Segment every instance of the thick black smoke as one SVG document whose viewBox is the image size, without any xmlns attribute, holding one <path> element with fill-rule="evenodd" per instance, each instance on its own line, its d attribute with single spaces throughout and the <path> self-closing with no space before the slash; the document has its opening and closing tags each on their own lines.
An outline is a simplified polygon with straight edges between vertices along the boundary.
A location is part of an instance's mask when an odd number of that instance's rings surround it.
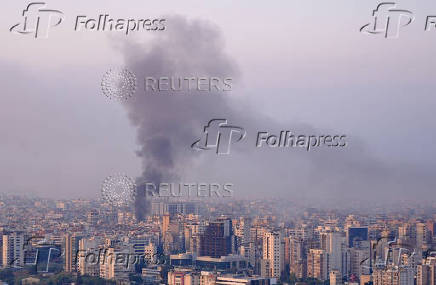
<svg viewBox="0 0 436 285">
<path fill-rule="evenodd" d="M 214 164 L 216 172 L 223 172 L 235 182 L 243 186 L 238 189 L 242 195 L 256 194 L 268 198 L 273 196 L 302 200 L 319 201 L 323 204 L 329 203 L 335 206 L 346 205 L 354 201 L 360 201 L 364 203 L 390 201 L 401 199 L 413 198 L 413 190 L 418 189 L 424 197 L 429 195 L 434 186 L 434 182 L 428 172 L 406 167 L 389 165 L 374 158 L 361 141 L 347 133 L 348 146 L 342 150 L 322 149 L 310 152 L 304 150 L 263 148 L 257 150 L 254 145 L 256 131 L 265 130 L 278 133 L 282 130 L 291 130 L 298 134 L 342 134 L 342 132 L 319 130 L 305 124 L 282 125 L 272 120 L 274 113 L 268 117 L 261 115 L 232 99 L 237 94 L 218 92 L 145 92 L 141 88 L 134 97 L 125 102 L 130 120 L 137 129 L 137 140 L 140 147 L 136 154 L 142 159 L 143 169 L 142 176 L 137 179 L 139 183 L 150 182 L 157 186 L 162 182 L 176 182 L 185 171 L 192 168 L 197 154 L 189 148 L 209 120 L 221 118 L 227 119 L 233 124 L 244 127 L 248 135 L 243 143 L 232 146 L 232 156 L 218 159 L 216 155 L 208 163 Z M 168 21 L 168 29 L 160 34 L 149 44 L 125 44 L 123 51 L 127 68 L 134 72 L 138 79 L 138 86 L 143 89 L 145 77 L 206 77 L 233 78 L 233 86 L 238 86 L 239 74 L 234 62 L 225 52 L 223 40 L 218 30 L 208 22 L 200 21 L 189 21 L 182 17 L 170 17 Z M 148 205 L 144 193 L 140 194 L 135 202 L 137 219 L 141 220 L 148 212 Z M 246 156 L 247 149 L 256 150 Z M 275 94 L 264 94 L 267 99 Z M 233 148 L 239 148 L 239 152 L 233 152 Z M 202 169 L 195 169 L 200 173 Z"/>
<path fill-rule="evenodd" d="M 231 78 L 236 79 L 238 73 L 234 63 L 224 52 L 224 45 L 223 40 L 218 30 L 208 22 L 200 21 L 189 21 L 182 17 L 172 17 L 167 20 L 168 24 L 167 29 L 159 34 L 150 44 L 129 44 L 124 47 L 124 54 L 127 68 L 137 75 L 139 88 L 136 97 L 126 103 L 130 120 L 137 128 L 137 138 L 140 148 L 136 153 L 142 159 L 143 169 L 142 176 L 138 179 L 139 183 L 147 182 L 157 185 L 162 182 L 172 182 L 177 180 L 184 168 L 189 168 L 192 163 L 193 154 L 189 146 L 198 134 L 204 124 L 212 118 L 216 113 L 219 117 L 231 111 L 224 97 L 229 96 L 228 92 L 220 91 L 208 92 L 198 91 L 144 92 L 144 78 L 149 77 L 206 77 Z M 136 200 L 136 216 L 141 220 L 147 212 L 147 202 L 142 188 Z"/>
</svg>

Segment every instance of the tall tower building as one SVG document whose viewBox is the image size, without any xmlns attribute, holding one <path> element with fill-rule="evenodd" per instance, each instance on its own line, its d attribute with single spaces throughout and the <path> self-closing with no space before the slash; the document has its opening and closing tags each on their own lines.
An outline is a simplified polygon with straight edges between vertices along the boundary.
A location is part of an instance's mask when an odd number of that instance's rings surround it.
<svg viewBox="0 0 436 285">
<path fill-rule="evenodd" d="M 420 258 L 422 258 L 422 251 L 426 250 L 427 246 L 427 236 L 429 235 L 427 232 L 427 228 L 425 223 L 417 223 L 416 226 L 416 243 L 417 253 Z"/>
<path fill-rule="evenodd" d="M 79 249 L 78 256 L 73 258 L 77 258 L 78 265 L 77 270 L 81 275 L 99 276 L 99 264 L 98 264 L 100 256 L 100 252 L 98 250 L 98 241 L 94 239 L 80 239 L 79 242 Z M 88 254 L 92 254 L 92 258 L 88 258 Z"/>
<path fill-rule="evenodd" d="M 250 232 L 250 237 L 249 262 L 254 268 L 254 270 L 255 274 L 260 275 L 261 273 L 261 262 L 263 257 L 262 254 L 263 241 L 264 233 L 266 232 L 265 228 L 256 225 L 256 226 L 251 227 Z"/>
<path fill-rule="evenodd" d="M 232 226 L 232 221 L 228 218 L 220 218 L 215 221 L 209 223 L 204 232 L 200 237 L 200 256 L 208 256 L 216 258 L 230 254 L 234 252 L 234 238 Z"/>
<path fill-rule="evenodd" d="M 64 238 L 65 260 L 64 269 L 67 272 L 76 272 L 78 268 L 78 258 L 77 254 L 79 249 L 79 242 L 82 237 L 74 234 L 65 234 Z"/>
<path fill-rule="evenodd" d="M 310 277 L 325 281 L 326 280 L 328 279 L 328 269 L 329 257 L 328 253 L 324 250 L 320 249 L 310 249 L 308 254 L 307 263 L 307 276 Z"/>
<path fill-rule="evenodd" d="M 282 269 L 288 268 L 286 267 L 290 266 L 290 248 L 291 238 L 289 237 L 285 237 L 284 240 L 284 268 Z"/>
<path fill-rule="evenodd" d="M 298 278 L 306 278 L 307 276 L 307 259 L 305 242 L 303 239 L 295 238 L 291 238 L 290 240 L 290 244 L 289 248 L 290 252 L 289 257 L 290 255 L 290 274 L 293 275 Z"/>
<path fill-rule="evenodd" d="M 422 265 L 418 265 L 417 268 L 417 273 L 416 277 L 417 281 L 417 285 L 436 285 L 436 258 L 432 257 L 425 259 L 425 261 Z"/>
<path fill-rule="evenodd" d="M 24 266 L 24 249 L 25 237 L 23 233 L 15 232 L 7 234 L 3 234 L 2 241 L 3 241 L 2 254 L 3 268 L 10 267 L 19 267 Z"/>
<path fill-rule="evenodd" d="M 435 275 L 434 277 L 435 270 L 434 266 L 427 265 L 423 264 L 424 265 L 418 265 L 417 268 L 417 285 L 435 285 L 434 281 Z"/>
<path fill-rule="evenodd" d="M 170 215 L 168 214 L 164 214 L 162 218 L 162 235 L 164 235 L 168 230 L 169 232 L 170 219 Z"/>
<path fill-rule="evenodd" d="M 118 281 L 122 281 L 121 284 L 127 284 L 123 282 L 128 282 L 129 278 L 129 274 L 134 271 L 134 266 L 131 264 L 125 265 L 124 262 L 118 262 L 117 260 L 121 255 L 124 259 L 129 253 L 130 249 L 126 248 L 122 249 L 116 249 L 111 247 L 106 249 L 103 259 L 99 264 L 100 277 L 106 279 L 110 279 Z"/>
<path fill-rule="evenodd" d="M 351 249 L 350 250 L 350 274 L 352 274 L 358 277 L 362 275 L 366 275 L 370 273 L 369 267 L 370 249 L 368 248 L 353 248 Z M 366 263 L 362 261 L 367 261 Z"/>
<path fill-rule="evenodd" d="M 263 261 L 262 265 L 263 269 L 261 270 L 263 275 L 262 277 L 267 277 L 280 278 L 282 270 L 284 256 L 283 251 L 284 251 L 282 242 L 281 233 L 277 231 L 271 231 L 265 233 L 263 239 Z"/>
<path fill-rule="evenodd" d="M 432 220 L 428 220 L 426 223 L 426 227 L 430 235 L 431 236 L 435 236 L 436 227 L 436 223 Z"/>
<path fill-rule="evenodd" d="M 345 237 L 339 232 L 329 232 L 321 234 L 324 236 L 321 240 L 325 240 L 323 249 L 329 254 L 329 259 L 328 270 L 329 272 L 335 270 L 342 272 L 343 266 L 343 245 L 345 242 Z"/>
</svg>

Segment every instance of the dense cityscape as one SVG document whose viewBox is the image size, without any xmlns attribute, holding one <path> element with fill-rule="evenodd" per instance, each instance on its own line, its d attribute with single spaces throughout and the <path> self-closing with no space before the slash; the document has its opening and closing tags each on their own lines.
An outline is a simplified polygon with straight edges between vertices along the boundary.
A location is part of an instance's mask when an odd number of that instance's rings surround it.
<svg viewBox="0 0 436 285">
<path fill-rule="evenodd" d="M 436 0 L 416 1 L 292 1 L 231 0 L 209 1 L 187 0 L 141 1 L 30 1 L 2 0 L 0 23 L 0 285 L 78 285 L 83 284 L 218 285 L 436 285 L 436 155 L 435 92 Z"/>
<path fill-rule="evenodd" d="M 141 222 L 136 219 L 134 209 L 127 207 L 117 207 L 95 200 L 53 200 L 3 194 L 1 198 L 0 207 L 1 228 L 2 232 L 0 261 L 2 266 L 0 279 L 7 284 L 231 284 L 371 284 L 379 285 L 396 284 L 418 285 L 435 284 L 436 270 L 436 239 L 435 235 L 436 223 L 435 206 L 430 204 L 424 208 L 399 205 L 388 210 L 381 208 L 373 211 L 344 209 L 329 210 L 277 199 L 264 200 L 208 199 L 196 201 L 171 200 L 159 198 L 151 201 L 149 213 Z"/>
</svg>

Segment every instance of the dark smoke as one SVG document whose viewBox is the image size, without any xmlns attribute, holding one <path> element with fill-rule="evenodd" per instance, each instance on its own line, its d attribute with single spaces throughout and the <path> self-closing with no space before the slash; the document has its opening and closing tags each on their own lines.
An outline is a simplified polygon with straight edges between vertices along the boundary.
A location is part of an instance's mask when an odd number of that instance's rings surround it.
<svg viewBox="0 0 436 285">
<path fill-rule="evenodd" d="M 193 154 L 188 147 L 206 122 L 216 114 L 220 117 L 230 112 L 225 99 L 226 93 L 216 91 L 212 93 L 208 92 L 188 91 L 144 93 L 144 89 L 139 89 L 134 100 L 129 100 L 126 104 L 130 120 L 137 128 L 137 138 L 140 148 L 136 154 L 142 159 L 143 171 L 142 176 L 138 179 L 138 183 L 151 182 L 158 186 L 160 182 L 176 181 L 179 177 L 179 173 L 185 168 L 189 168 L 192 163 Z M 144 86 L 144 78 L 148 76 L 157 77 L 187 77 L 191 76 L 204 77 L 236 78 L 238 73 L 234 63 L 223 51 L 224 47 L 223 40 L 218 30 L 208 22 L 200 21 L 189 21 L 182 17 L 172 17 L 167 20 L 168 24 L 167 30 L 159 34 L 150 44 L 126 44 L 123 51 L 127 68 L 135 73 L 138 79 L 138 86 Z M 140 187 L 135 205 L 137 218 L 141 221 L 148 212 L 148 203 L 144 197 L 144 190 Z"/>
<path fill-rule="evenodd" d="M 209 120 L 216 118 L 224 118 L 237 125 L 244 127 L 248 135 L 243 143 L 232 146 L 232 155 L 224 158 L 214 156 L 209 162 L 208 168 L 224 174 L 239 186 L 239 193 L 247 196 L 252 194 L 261 195 L 266 198 L 281 197 L 287 199 L 317 201 L 323 205 L 342 206 L 358 201 L 369 205 L 374 202 L 392 201 L 414 197 L 414 190 L 426 197 L 430 196 L 435 183 L 427 170 L 417 167 L 391 165 L 376 159 L 360 139 L 347 134 L 349 146 L 343 150 L 322 149 L 311 152 L 300 150 L 257 149 L 251 144 L 255 139 L 256 131 L 267 130 L 278 133 L 282 130 L 290 130 L 302 134 L 337 134 L 341 132 L 320 130 L 304 124 L 283 125 L 272 120 L 274 113 L 268 117 L 261 115 L 232 99 L 238 94 L 170 92 L 146 93 L 142 89 L 137 91 L 136 96 L 125 103 L 130 120 L 137 129 L 137 140 L 140 147 L 136 154 L 142 159 L 143 172 L 137 183 L 150 182 L 158 185 L 162 182 L 176 182 L 186 170 L 191 169 L 197 156 L 189 147 L 199 136 L 203 128 Z M 238 86 L 239 73 L 234 61 L 225 54 L 223 40 L 218 30 L 208 22 L 200 21 L 189 21 L 182 17 L 171 17 L 168 21 L 168 29 L 156 37 L 151 43 L 141 44 L 127 44 L 122 48 L 127 68 L 134 72 L 138 79 L 138 86 L 144 87 L 142 80 L 147 76 L 160 77 L 211 76 L 224 78 L 233 77 L 233 87 Z M 149 205 L 141 188 L 135 204 L 137 219 L 142 220 L 148 212 Z M 245 152 L 255 149 L 248 157 Z M 264 94 L 267 99 L 275 94 Z"/>
</svg>

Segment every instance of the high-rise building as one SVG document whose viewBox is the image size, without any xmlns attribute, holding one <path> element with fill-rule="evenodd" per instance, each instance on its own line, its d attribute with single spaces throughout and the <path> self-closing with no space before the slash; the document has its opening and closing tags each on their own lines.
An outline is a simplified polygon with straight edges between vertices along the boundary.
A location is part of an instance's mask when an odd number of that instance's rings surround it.
<svg viewBox="0 0 436 285">
<path fill-rule="evenodd" d="M 426 222 L 426 226 L 428 231 L 431 235 L 431 236 L 435 236 L 436 226 L 436 225 L 435 221 L 431 220 L 429 220 Z"/>
<path fill-rule="evenodd" d="M 79 241 L 78 262 L 78 266 L 77 271 L 82 275 L 99 276 L 99 271 L 100 253 L 98 250 L 98 246 L 99 244 L 97 240 L 93 239 L 80 239 Z"/>
<path fill-rule="evenodd" d="M 358 247 L 360 248 L 351 248 L 349 252 L 350 254 L 350 266 L 349 273 L 359 278 L 362 274 L 369 274 L 370 272 L 370 250 L 368 245 L 368 248 Z"/>
<path fill-rule="evenodd" d="M 267 277 L 280 278 L 283 267 L 283 261 L 284 257 L 283 250 L 284 252 L 282 241 L 281 233 L 277 231 L 271 231 L 265 233 L 263 239 L 263 245 L 262 249 L 263 255 L 263 262 L 262 277 Z"/>
<path fill-rule="evenodd" d="M 435 270 L 434 266 L 428 265 L 422 264 L 424 265 L 418 265 L 417 268 L 417 285 L 435 285 Z"/>
<path fill-rule="evenodd" d="M 89 224 L 93 225 L 97 224 L 99 217 L 99 212 L 97 210 L 93 209 L 94 210 L 89 211 L 87 215 L 87 219 Z"/>
<path fill-rule="evenodd" d="M 250 228 L 250 232 L 249 257 L 249 262 L 254 268 L 255 275 L 256 274 L 261 274 L 261 266 L 262 254 L 263 240 L 264 234 L 266 231 L 266 229 L 260 226 L 254 226 Z"/>
<path fill-rule="evenodd" d="M 329 276 L 330 285 L 342 285 L 342 276 L 340 271 L 336 270 L 331 270 Z"/>
<path fill-rule="evenodd" d="M 162 217 L 162 235 L 164 235 L 168 230 L 169 232 L 170 219 L 170 215 L 168 214 L 164 214 Z"/>
<path fill-rule="evenodd" d="M 345 237 L 339 232 L 328 232 L 322 234 L 324 242 L 323 248 L 329 255 L 329 259 L 328 270 L 329 272 L 335 270 L 342 272 L 343 266 L 342 267 L 343 262 L 342 257 L 343 259 L 343 245 L 345 242 Z"/>
<path fill-rule="evenodd" d="M 251 255 L 250 246 L 250 220 L 246 218 L 242 217 L 238 218 L 240 219 L 234 219 L 233 222 L 234 233 L 236 240 L 236 249 L 238 250 L 238 254 L 245 256 L 249 261 L 250 259 L 250 253 Z"/>
<path fill-rule="evenodd" d="M 77 255 L 79 248 L 79 242 L 82 237 L 75 234 L 66 234 L 64 237 L 64 243 L 65 257 L 64 270 L 67 272 L 77 272 L 78 266 L 78 255 Z"/>
<path fill-rule="evenodd" d="M 196 223 L 191 224 L 185 225 L 184 230 L 184 243 L 185 241 L 184 247 L 186 252 L 193 253 L 198 255 L 200 246 L 200 236 L 203 231 L 203 226 Z"/>
<path fill-rule="evenodd" d="M 429 234 L 425 223 L 417 223 L 416 226 L 416 248 L 418 249 L 417 253 L 421 259 L 422 256 L 422 251 L 426 249 L 427 247 L 427 243 Z"/>
<path fill-rule="evenodd" d="M 199 211 L 199 208 L 197 203 L 193 202 L 171 202 L 159 200 L 151 202 L 151 214 L 153 215 L 157 215 L 161 216 L 165 214 L 169 214 L 171 216 L 175 216 L 178 214 L 193 214 L 198 215 Z"/>
<path fill-rule="evenodd" d="M 348 245 L 351 249 L 353 247 L 355 242 L 358 241 L 367 241 L 368 239 L 368 228 L 366 227 L 350 227 L 349 229 L 348 227 L 347 234 Z"/>
<path fill-rule="evenodd" d="M 209 223 L 204 232 L 200 237 L 200 256 L 208 256 L 216 258 L 230 254 L 234 252 L 234 239 L 232 225 L 232 221 L 228 218 L 220 218 L 215 221 Z"/>
<path fill-rule="evenodd" d="M 290 248 L 291 238 L 289 237 L 285 237 L 284 240 L 284 269 L 290 266 Z"/>
<path fill-rule="evenodd" d="M 325 281 L 326 280 L 328 279 L 328 269 L 329 257 L 328 253 L 324 250 L 320 249 L 310 249 L 308 254 L 307 261 L 307 276 L 310 277 Z"/>
<path fill-rule="evenodd" d="M 303 239 L 295 238 L 291 238 L 290 241 L 290 274 L 293 275 L 298 278 L 306 278 L 307 274 L 307 261 L 306 248 L 305 243 Z"/>
<path fill-rule="evenodd" d="M 118 281 L 122 281 L 129 282 L 129 274 L 134 271 L 134 265 L 127 263 L 125 263 L 125 259 L 129 254 L 130 250 L 127 248 L 119 249 L 111 248 L 105 248 L 103 260 L 100 263 L 100 277 L 105 279 L 109 279 Z M 123 262 L 118 261 L 121 259 Z"/>
<path fill-rule="evenodd" d="M 25 255 L 24 251 L 25 239 L 25 234 L 18 232 L 12 232 L 14 233 L 3 234 L 2 241 L 3 245 L 2 246 L 2 260 L 4 268 L 9 267 L 20 267 L 24 265 L 24 259 Z"/>
<path fill-rule="evenodd" d="M 432 257 L 425 259 L 424 261 L 423 259 L 423 264 L 417 266 L 417 285 L 436 285 L 436 258 Z"/>
<path fill-rule="evenodd" d="M 412 268 L 408 267 L 386 267 L 388 268 L 375 269 L 372 275 L 373 279 L 373 284 L 376 285 L 414 285 L 414 272 Z"/>
<path fill-rule="evenodd" d="M 129 238 L 128 242 L 133 249 L 134 254 L 139 255 L 144 254 L 145 250 L 147 246 L 151 241 L 149 237 L 146 237 L 139 235 L 137 236 L 136 236 Z"/>
</svg>

